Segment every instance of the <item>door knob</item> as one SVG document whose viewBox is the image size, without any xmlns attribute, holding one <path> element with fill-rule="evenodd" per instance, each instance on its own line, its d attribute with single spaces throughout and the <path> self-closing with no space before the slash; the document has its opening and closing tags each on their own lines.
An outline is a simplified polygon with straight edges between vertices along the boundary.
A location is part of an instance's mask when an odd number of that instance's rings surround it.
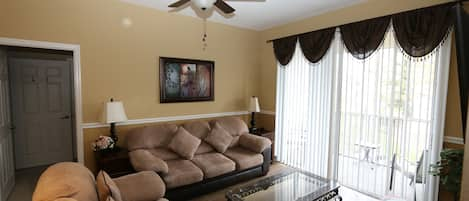
<svg viewBox="0 0 469 201">
<path fill-rule="evenodd" d="M 70 115 L 67 115 L 60 118 L 61 119 L 70 119 Z"/>
</svg>

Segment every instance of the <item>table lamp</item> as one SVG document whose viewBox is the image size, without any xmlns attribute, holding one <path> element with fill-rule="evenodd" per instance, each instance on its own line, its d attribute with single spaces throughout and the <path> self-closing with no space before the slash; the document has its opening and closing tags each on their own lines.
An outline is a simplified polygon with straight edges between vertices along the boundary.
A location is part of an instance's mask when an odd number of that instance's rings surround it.
<svg viewBox="0 0 469 201">
<path fill-rule="evenodd" d="M 104 123 L 109 123 L 110 125 L 110 136 L 114 141 L 116 144 L 118 140 L 118 138 L 115 131 L 115 124 L 119 122 L 123 122 L 127 121 L 127 117 L 124 108 L 123 103 L 120 101 L 114 101 L 111 97 L 110 102 L 105 103 L 104 107 L 103 116 Z"/>
<path fill-rule="evenodd" d="M 252 96 L 250 100 L 250 103 L 248 111 L 252 113 L 251 118 L 250 124 L 251 122 L 251 128 L 249 130 L 250 133 L 256 133 L 257 129 L 256 127 L 255 114 L 256 112 L 260 112 L 259 102 L 258 101 L 258 97 L 254 96 Z"/>
</svg>

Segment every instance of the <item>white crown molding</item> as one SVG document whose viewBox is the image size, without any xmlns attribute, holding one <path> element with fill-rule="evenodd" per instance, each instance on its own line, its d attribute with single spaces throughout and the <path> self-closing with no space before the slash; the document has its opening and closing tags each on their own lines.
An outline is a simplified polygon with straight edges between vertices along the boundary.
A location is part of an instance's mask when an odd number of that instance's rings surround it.
<svg viewBox="0 0 469 201">
<path fill-rule="evenodd" d="M 190 115 L 171 116 L 165 117 L 149 118 L 141 119 L 134 119 L 121 123 L 116 124 L 118 125 L 131 125 L 146 124 L 150 123 L 167 122 L 175 121 L 190 120 L 199 119 L 210 118 L 214 118 L 228 116 L 246 115 L 250 113 L 246 111 L 233 111 L 235 112 L 213 113 L 204 114 Z M 82 129 L 97 128 L 107 127 L 110 125 L 109 124 L 94 122 L 96 123 L 86 123 L 82 124 Z"/>
<path fill-rule="evenodd" d="M 274 116 L 276 114 L 275 111 L 263 110 L 260 111 L 261 114 L 272 115 Z"/>
<path fill-rule="evenodd" d="M 454 144 L 464 145 L 464 139 L 460 137 L 445 136 L 444 138 L 444 142 Z"/>
</svg>

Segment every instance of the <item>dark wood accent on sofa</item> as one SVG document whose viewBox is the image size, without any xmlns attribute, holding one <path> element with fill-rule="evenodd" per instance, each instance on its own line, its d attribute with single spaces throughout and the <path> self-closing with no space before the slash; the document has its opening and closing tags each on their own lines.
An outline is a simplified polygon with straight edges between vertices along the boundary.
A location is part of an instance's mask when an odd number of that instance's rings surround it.
<svg viewBox="0 0 469 201">
<path fill-rule="evenodd" d="M 135 172 L 131 164 L 130 163 L 128 154 L 128 150 L 123 148 L 119 148 L 115 151 L 95 152 L 95 157 L 98 169 L 99 170 L 104 170 L 107 174 L 108 172 L 109 176 L 113 178 L 122 176 L 133 173 Z"/>
</svg>

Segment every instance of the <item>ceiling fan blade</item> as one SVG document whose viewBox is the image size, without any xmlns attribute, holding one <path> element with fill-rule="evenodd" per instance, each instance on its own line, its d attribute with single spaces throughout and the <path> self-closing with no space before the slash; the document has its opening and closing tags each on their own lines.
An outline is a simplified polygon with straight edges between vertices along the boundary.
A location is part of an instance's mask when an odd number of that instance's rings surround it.
<svg viewBox="0 0 469 201">
<path fill-rule="evenodd" d="M 235 9 L 231 7 L 231 6 L 227 4 L 222 0 L 217 0 L 214 5 L 222 11 L 227 14 L 230 14 L 234 12 L 235 10 Z"/>
<path fill-rule="evenodd" d="M 180 0 L 176 2 L 169 5 L 168 7 L 170 7 L 174 8 L 179 7 L 185 4 L 191 0 Z"/>
</svg>

